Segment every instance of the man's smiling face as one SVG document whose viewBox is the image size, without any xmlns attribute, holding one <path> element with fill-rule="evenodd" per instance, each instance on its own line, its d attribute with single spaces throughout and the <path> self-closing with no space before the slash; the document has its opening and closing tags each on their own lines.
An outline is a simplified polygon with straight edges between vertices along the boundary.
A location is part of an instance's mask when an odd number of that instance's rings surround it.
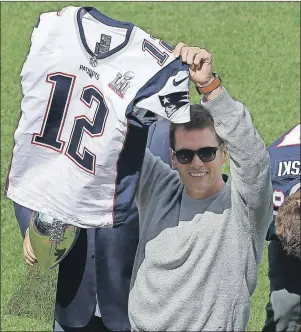
<svg viewBox="0 0 301 332">
<path fill-rule="evenodd" d="M 179 174 L 189 196 L 196 199 L 207 198 L 219 192 L 223 188 L 224 184 L 222 177 L 222 168 L 227 160 L 227 152 L 224 144 L 216 151 L 216 155 L 215 159 L 209 162 L 202 162 L 199 157 L 195 154 L 193 160 L 188 164 L 183 164 L 179 163 L 175 155 L 171 153 L 172 164 L 173 168 L 178 170 Z M 188 149 L 196 151 L 197 150 L 204 147 L 218 147 L 219 145 L 218 138 L 214 130 L 210 128 L 198 129 L 191 129 L 187 130 L 182 126 L 178 126 L 175 131 L 175 150 Z"/>
</svg>

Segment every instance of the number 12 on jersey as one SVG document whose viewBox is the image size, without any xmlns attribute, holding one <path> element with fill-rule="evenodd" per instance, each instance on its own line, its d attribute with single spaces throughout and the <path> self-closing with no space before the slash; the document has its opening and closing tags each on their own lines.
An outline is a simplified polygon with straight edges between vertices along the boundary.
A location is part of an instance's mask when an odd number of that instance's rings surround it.
<svg viewBox="0 0 301 332">
<path fill-rule="evenodd" d="M 64 125 L 76 78 L 75 76 L 60 72 L 52 73 L 47 75 L 46 82 L 52 84 L 52 87 L 40 133 L 34 133 L 32 139 L 32 144 L 36 144 L 42 146 L 50 148 L 62 154 L 66 142 L 61 139 L 61 135 Z M 80 148 L 84 132 L 92 138 L 102 136 L 109 111 L 102 94 L 95 86 L 90 85 L 83 88 L 80 99 L 90 110 L 92 106 L 93 101 L 97 102 L 97 106 L 93 120 L 91 121 L 84 115 L 75 117 L 72 130 L 64 153 L 70 159 L 79 167 L 91 174 L 95 174 L 95 169 L 96 155 L 83 146 L 83 153 L 80 153 Z"/>
<path fill-rule="evenodd" d="M 76 76 L 60 72 L 47 74 L 46 82 L 52 84 L 52 87 L 47 105 L 42 127 L 39 133 L 34 133 L 32 139 L 31 143 L 45 147 L 50 148 L 59 153 L 64 153 L 70 159 L 79 167 L 91 174 L 95 174 L 95 169 L 96 157 L 94 153 L 84 146 L 81 154 L 80 149 L 84 133 L 93 138 L 102 136 L 109 110 L 106 104 L 102 93 L 93 85 L 85 86 L 82 91 L 80 99 L 89 110 L 92 106 L 93 101 L 97 103 L 97 108 L 92 122 L 84 115 L 75 117 L 71 133 L 68 142 L 63 141 L 61 136 L 73 91 L 74 85 L 76 80 Z M 155 58 L 161 67 L 166 61 L 173 49 L 170 45 L 160 40 L 159 43 L 163 50 L 162 51 L 149 41 L 145 39 L 142 45 L 142 50 L 147 52 Z M 67 142 L 67 149 L 64 148 Z M 155 40 L 157 38 L 150 37 Z"/>
</svg>

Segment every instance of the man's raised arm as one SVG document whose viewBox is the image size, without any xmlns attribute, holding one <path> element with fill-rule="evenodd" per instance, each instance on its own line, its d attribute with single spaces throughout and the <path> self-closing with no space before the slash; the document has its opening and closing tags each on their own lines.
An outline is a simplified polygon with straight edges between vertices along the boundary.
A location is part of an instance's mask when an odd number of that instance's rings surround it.
<svg viewBox="0 0 301 332">
<path fill-rule="evenodd" d="M 214 124 L 216 132 L 225 143 L 230 155 L 230 163 L 232 194 L 232 204 L 236 214 L 243 214 L 248 216 L 249 223 L 242 226 L 248 231 L 256 231 L 257 235 L 264 237 L 269 224 L 272 218 L 272 189 L 269 156 L 264 143 L 262 139 L 253 125 L 251 117 L 245 106 L 240 102 L 232 99 L 226 89 L 222 87 L 220 78 L 212 72 L 212 57 L 210 53 L 205 50 L 197 47 L 189 48 L 184 44 L 180 42 L 175 49 L 176 55 L 181 55 L 183 60 L 190 66 L 190 75 L 200 93 L 204 95 L 202 101 L 204 107 L 210 112 L 214 120 Z"/>
</svg>

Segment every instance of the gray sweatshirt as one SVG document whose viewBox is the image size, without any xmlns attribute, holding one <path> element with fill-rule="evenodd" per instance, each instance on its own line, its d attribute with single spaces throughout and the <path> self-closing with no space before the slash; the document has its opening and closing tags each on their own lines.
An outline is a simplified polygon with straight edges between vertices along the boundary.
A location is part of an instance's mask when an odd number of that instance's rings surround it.
<svg viewBox="0 0 301 332">
<path fill-rule="evenodd" d="M 230 154 L 230 169 L 231 175 L 223 189 L 217 195 L 205 200 L 192 200 L 185 192 L 177 171 L 172 170 L 157 157 L 146 151 L 140 182 L 136 197 L 140 215 L 140 238 L 135 261 L 129 298 L 129 316 L 132 329 L 136 331 L 242 331 L 246 330 L 250 314 L 250 298 L 256 287 L 258 265 L 261 260 L 266 232 L 272 217 L 272 192 L 269 157 L 263 141 L 253 127 L 250 115 L 242 103 L 233 100 L 225 88 L 215 99 L 203 104 L 213 117 L 217 134 L 225 141 Z"/>
</svg>

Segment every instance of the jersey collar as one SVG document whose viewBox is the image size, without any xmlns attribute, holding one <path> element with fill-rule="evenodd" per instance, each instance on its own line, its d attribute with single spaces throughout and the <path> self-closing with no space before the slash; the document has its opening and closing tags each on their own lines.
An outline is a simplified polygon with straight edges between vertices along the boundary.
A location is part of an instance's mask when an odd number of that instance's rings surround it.
<svg viewBox="0 0 301 332">
<path fill-rule="evenodd" d="M 132 30 L 134 26 L 131 22 L 124 22 L 118 21 L 108 17 L 101 13 L 96 9 L 92 7 L 80 7 L 77 13 L 77 19 L 79 30 L 81 40 L 83 45 L 88 53 L 93 57 L 97 59 L 103 59 L 117 52 L 126 46 L 129 40 Z M 89 48 L 86 40 L 82 23 L 82 19 L 83 15 L 87 13 L 87 12 L 93 17 L 97 20 L 106 25 L 109 26 L 127 29 L 126 37 L 123 43 L 111 50 L 103 54 L 99 54 L 97 55 Z"/>
</svg>

